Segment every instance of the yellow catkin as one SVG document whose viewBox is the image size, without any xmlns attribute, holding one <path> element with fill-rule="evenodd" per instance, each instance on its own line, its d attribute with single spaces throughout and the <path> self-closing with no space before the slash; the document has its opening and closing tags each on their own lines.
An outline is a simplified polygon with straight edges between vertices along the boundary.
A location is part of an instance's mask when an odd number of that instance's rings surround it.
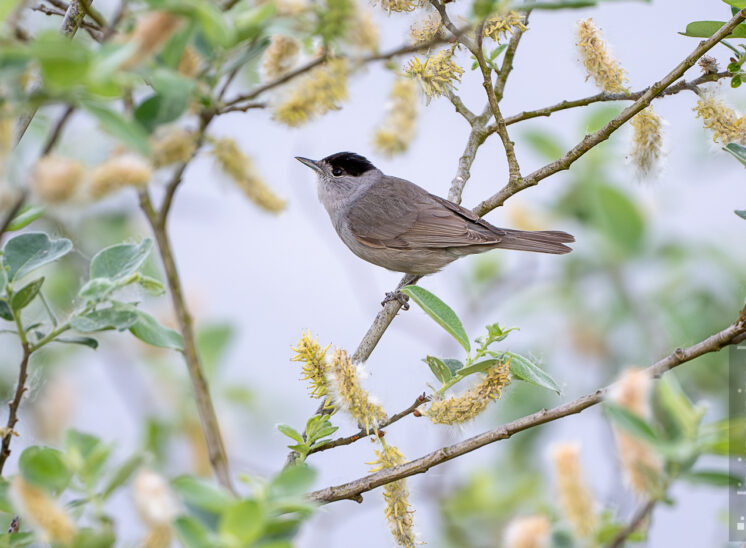
<svg viewBox="0 0 746 548">
<path fill-rule="evenodd" d="M 397 545 L 412 548 L 417 544 L 415 534 L 413 530 L 413 521 L 412 517 L 413 511 L 409 503 L 409 493 L 406 481 L 402 479 L 384 485 L 384 497 L 386 505 L 385 514 L 392 534 Z M 369 471 L 374 472 L 393 467 L 406 462 L 404 455 L 395 447 L 387 444 L 381 439 L 382 446 L 380 450 L 376 450 L 376 460 L 370 463 L 374 467 Z"/>
<path fill-rule="evenodd" d="M 704 127 L 710 130 L 713 136 L 713 141 L 722 144 L 733 142 L 741 144 L 746 144 L 746 118 L 740 116 L 732 109 L 728 106 L 712 92 L 706 92 L 701 94 L 694 109 L 697 117 L 703 119 Z"/>
<path fill-rule="evenodd" d="M 353 12 L 352 16 L 348 24 L 348 29 L 345 35 L 345 40 L 359 51 L 374 53 L 378 52 L 380 37 L 380 32 L 373 13 L 370 9 L 358 4 Z"/>
<path fill-rule="evenodd" d="M 187 162 L 192 156 L 196 149 L 196 145 L 194 133 L 188 130 L 176 127 L 170 128 L 160 128 L 150 140 L 153 165 L 157 168 L 165 167 L 174 164 Z"/>
<path fill-rule="evenodd" d="M 639 496 L 654 495 L 658 485 L 657 479 L 661 477 L 662 471 L 662 462 L 660 458 L 649 445 L 640 439 L 615 426 L 614 432 L 621 464 L 626 482 Z M 615 403 L 641 418 L 645 419 L 650 416 L 650 392 L 652 385 L 652 379 L 644 370 L 632 368 L 625 371 L 613 389 L 610 398 Z"/>
<path fill-rule="evenodd" d="M 525 516 L 513 518 L 506 527 L 504 535 L 504 548 L 548 548 L 550 539 L 551 529 L 551 524 L 548 518 L 542 515 L 535 515 L 533 516 Z"/>
<path fill-rule="evenodd" d="M 139 515 L 145 524 L 152 528 L 169 525 L 178 513 L 178 507 L 174 496 L 171 491 L 168 483 L 164 477 L 148 469 L 141 469 L 137 474 L 133 483 L 135 505 Z"/>
<path fill-rule="evenodd" d="M 662 133 L 663 121 L 661 117 L 653 111 L 652 106 L 647 108 L 634 116 L 630 122 L 633 132 L 630 154 L 630 160 L 641 178 L 645 178 L 655 175 L 659 170 L 663 153 L 662 151 L 663 137 Z"/>
<path fill-rule="evenodd" d="M 296 353 L 291 359 L 291 361 L 302 363 L 302 374 L 301 379 L 309 381 L 310 396 L 314 398 L 320 398 L 328 395 L 326 353 L 331 345 L 322 348 L 317 339 L 312 339 L 309 331 L 303 333 L 296 346 L 291 349 Z"/>
<path fill-rule="evenodd" d="M 356 367 L 352 362 L 346 351 L 339 349 L 335 349 L 329 361 L 329 366 L 327 370 L 327 380 L 330 391 L 337 407 L 344 410 L 363 428 L 369 433 L 377 429 L 379 424 L 386 419 L 386 413 L 382 406 L 372 398 L 368 392 L 361 387 L 362 366 Z"/>
<path fill-rule="evenodd" d="M 455 84 L 459 82 L 464 70 L 453 61 L 453 49 L 443 49 L 435 55 L 428 57 L 422 62 L 416 57 L 411 60 L 409 65 L 405 67 L 404 72 L 419 82 L 428 99 L 437 96 L 446 95 L 454 89 Z"/>
<path fill-rule="evenodd" d="M 587 72 L 587 78 L 593 79 L 597 86 L 604 91 L 611 93 L 617 93 L 626 92 L 627 74 L 619 62 L 608 51 L 601 33 L 590 18 L 579 22 L 577 32 L 577 45 L 582 61 Z"/>
<path fill-rule="evenodd" d="M 270 44 L 264 53 L 262 60 L 262 69 L 266 79 L 271 80 L 276 79 L 284 75 L 293 69 L 298 59 L 300 50 L 300 43 L 294 38 L 279 34 L 272 36 Z"/>
<path fill-rule="evenodd" d="M 111 158 L 95 168 L 91 175 L 89 193 L 93 199 L 99 199 L 125 187 L 144 188 L 153 176 L 152 169 L 149 163 L 134 154 L 125 153 Z"/>
<path fill-rule="evenodd" d="M 302 125 L 330 111 L 339 109 L 339 104 L 348 98 L 347 63 L 341 59 L 334 59 L 310 71 L 305 76 L 299 77 L 288 91 L 286 95 L 274 108 L 273 117 L 278 122 L 294 127 Z"/>
<path fill-rule="evenodd" d="M 136 45 L 136 49 L 122 65 L 123 69 L 129 69 L 138 65 L 151 55 L 157 53 L 160 49 L 181 24 L 180 18 L 170 12 L 155 11 L 146 14 L 139 18 L 130 37 L 130 41 Z"/>
<path fill-rule="evenodd" d="M 250 158 L 242 152 L 235 140 L 229 138 L 213 139 L 213 152 L 218 164 L 223 170 L 255 205 L 270 213 L 280 213 L 286 206 L 286 201 L 279 197 L 266 184 L 257 173 Z"/>
<path fill-rule="evenodd" d="M 499 42 L 509 34 L 513 34 L 514 30 L 526 31 L 527 28 L 524 22 L 524 17 L 516 11 L 510 11 L 504 14 L 493 16 L 487 20 L 484 26 L 483 35 L 497 42 Z"/>
<path fill-rule="evenodd" d="M 196 76 L 200 69 L 202 64 L 202 58 L 194 47 L 188 45 L 184 50 L 178 64 L 177 69 L 179 73 L 190 78 Z"/>
<path fill-rule="evenodd" d="M 594 509 L 594 500 L 583 475 L 580 460 L 580 448 L 578 444 L 572 443 L 562 443 L 554 447 L 552 451 L 552 457 L 558 490 L 560 507 L 564 515 L 577 535 L 582 538 L 588 538 L 594 530 L 596 525 L 596 517 Z"/>
<path fill-rule="evenodd" d="M 46 155 L 37 162 L 34 168 L 30 182 L 31 189 L 41 201 L 50 204 L 58 204 L 70 201 L 77 193 L 83 180 L 85 172 L 84 166 L 76 160 L 54 155 Z"/>
<path fill-rule="evenodd" d="M 374 0 L 374 3 L 378 5 L 383 9 L 389 13 L 394 12 L 409 12 L 413 11 L 425 3 L 421 0 Z"/>
<path fill-rule="evenodd" d="M 384 155 L 391 156 L 405 152 L 416 135 L 418 107 L 417 102 L 417 83 L 407 78 L 397 78 L 394 83 L 390 94 L 385 117 L 382 123 L 375 132 L 373 141 L 376 149 Z"/>
<path fill-rule="evenodd" d="M 60 544 L 64 546 L 71 546 L 77 532 L 76 527 L 68 514 L 59 506 L 57 502 L 42 489 L 26 482 L 22 477 L 18 476 L 12 480 L 12 495 L 23 521 L 29 524 L 47 542 Z"/>
<path fill-rule="evenodd" d="M 437 12 L 432 12 L 417 21 L 410 27 L 409 38 L 412 45 L 419 45 L 427 43 L 439 36 L 442 31 L 442 23 L 440 14 Z"/>
<path fill-rule="evenodd" d="M 433 423 L 442 424 L 459 424 L 473 419 L 481 413 L 490 402 L 500 397 L 502 389 L 510 383 L 509 370 L 509 359 L 492 367 L 478 384 L 462 395 L 434 401 L 425 413 Z"/>
</svg>

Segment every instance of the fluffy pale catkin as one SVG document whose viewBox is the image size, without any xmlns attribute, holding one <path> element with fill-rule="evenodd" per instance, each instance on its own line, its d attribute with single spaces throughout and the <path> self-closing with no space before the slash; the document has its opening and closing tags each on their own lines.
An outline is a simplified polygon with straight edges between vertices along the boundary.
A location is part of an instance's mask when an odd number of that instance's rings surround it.
<svg viewBox="0 0 746 548">
<path fill-rule="evenodd" d="M 662 461 L 649 444 L 614 425 L 614 432 L 620 461 L 627 485 L 639 496 L 655 496 L 663 470 L 663 465 Z M 644 370 L 632 368 L 624 372 L 610 393 L 610 400 L 641 418 L 645 419 L 650 416 L 650 393 L 652 385 L 652 379 Z"/>
<path fill-rule="evenodd" d="M 65 546 L 71 546 L 77 531 L 76 527 L 70 517 L 46 491 L 29 483 L 18 475 L 12 481 L 12 489 L 11 494 L 17 508 L 23 520 L 33 528 L 47 543 L 55 543 Z"/>
<path fill-rule="evenodd" d="M 446 95 L 454 90 L 455 86 L 460 80 L 464 71 L 453 59 L 453 49 L 443 49 L 436 54 L 428 57 L 422 62 L 416 57 L 412 59 L 403 71 L 419 82 L 429 101 L 432 97 Z"/>
<path fill-rule="evenodd" d="M 640 178 L 650 178 L 658 173 L 663 155 L 663 119 L 653 111 L 653 107 L 648 107 L 632 118 L 630 122 L 633 132 L 631 147 L 629 158 L 637 173 Z"/>
<path fill-rule="evenodd" d="M 413 511 L 409 502 L 409 493 L 406 480 L 402 479 L 384 485 L 384 497 L 386 505 L 385 516 L 396 544 L 408 548 L 414 548 L 416 544 L 416 536 L 413 529 L 413 521 L 412 517 Z M 381 439 L 382 446 L 380 450 L 376 450 L 376 460 L 368 464 L 374 465 L 370 471 L 374 472 L 393 467 L 406 462 L 404 455 L 395 447 L 387 444 Z"/>
<path fill-rule="evenodd" d="M 312 339 L 309 332 L 304 332 L 296 346 L 291 349 L 296 353 L 290 360 L 302 363 L 302 379 L 309 381 L 310 396 L 314 398 L 320 398 L 328 395 L 328 388 L 326 375 L 328 367 L 326 359 L 326 353 L 331 345 L 322 348 L 317 339 Z"/>
<path fill-rule="evenodd" d="M 563 443 L 555 446 L 551 453 L 559 496 L 560 507 L 564 516 L 571 525 L 577 536 L 583 538 L 589 538 L 596 527 L 596 520 L 594 499 L 583 475 L 580 459 L 580 445 L 573 443 Z"/>
<path fill-rule="evenodd" d="M 362 367 L 353 365 L 346 351 L 339 349 L 335 349 L 329 361 L 327 372 L 328 385 L 336 406 L 345 411 L 368 433 L 377 430 L 379 424 L 386 419 L 386 413 L 382 406 L 370 396 L 368 392 L 362 387 L 361 378 L 364 374 Z"/>
<path fill-rule="evenodd" d="M 728 106 L 711 90 L 701 93 L 694 109 L 697 117 L 703 119 L 704 127 L 712 132 L 714 142 L 725 144 L 735 142 L 743 145 L 746 144 L 746 118 L 737 114 L 733 109 Z"/>
<path fill-rule="evenodd" d="M 550 539 L 551 528 L 551 524 L 548 518 L 542 515 L 536 515 L 532 516 L 525 516 L 513 518 L 506 527 L 504 534 L 504 548 L 548 548 Z"/>
<path fill-rule="evenodd" d="M 384 155 L 391 156 L 405 152 L 414 138 L 416 132 L 418 108 L 417 101 L 417 83 L 407 78 L 397 78 L 394 83 L 388 101 L 385 118 L 374 134 L 374 146 Z"/>
<path fill-rule="evenodd" d="M 602 35 L 591 19 L 579 20 L 577 32 L 577 46 L 584 66 L 587 72 L 587 78 L 593 79 L 597 86 L 604 91 L 611 93 L 617 93 L 626 92 L 627 74 L 619 62 L 608 51 Z"/>
<path fill-rule="evenodd" d="M 84 166 L 76 160 L 54 155 L 47 155 L 38 160 L 34 168 L 30 182 L 31 189 L 41 201 L 50 204 L 58 204 L 70 201 L 78 192 L 83 181 L 85 170 Z"/>
</svg>

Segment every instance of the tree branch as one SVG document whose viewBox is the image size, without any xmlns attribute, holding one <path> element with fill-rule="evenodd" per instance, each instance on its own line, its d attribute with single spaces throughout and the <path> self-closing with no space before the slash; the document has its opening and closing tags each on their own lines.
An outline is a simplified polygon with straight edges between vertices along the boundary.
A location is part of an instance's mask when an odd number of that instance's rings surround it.
<svg viewBox="0 0 746 548">
<path fill-rule="evenodd" d="M 27 371 L 30 356 L 30 352 L 28 342 L 23 339 L 22 344 L 23 353 L 21 362 L 19 368 L 19 374 L 14 397 L 8 405 L 9 409 L 9 416 L 4 429 L 0 451 L 0 474 L 2 474 L 3 468 L 11 452 L 10 447 L 11 441 L 13 436 L 18 434 L 13 430 L 18 420 L 18 412 L 24 394 L 26 390 Z"/>
<path fill-rule="evenodd" d="M 413 461 L 377 472 L 350 482 L 312 492 L 308 496 L 311 500 L 322 503 L 327 503 L 346 499 L 359 498 L 361 494 L 386 484 L 417 474 L 423 473 L 433 467 L 497 441 L 507 439 L 516 433 L 580 412 L 603 401 L 604 397 L 611 387 L 609 385 L 577 399 L 549 410 L 545 409 L 455 444 L 441 448 Z M 724 347 L 739 341 L 746 332 L 746 320 L 743 310 L 737 321 L 725 329 L 692 346 L 684 349 L 680 348 L 647 368 L 646 372 L 653 378 L 658 378 L 667 371 L 707 353 L 715 352 Z"/>
<path fill-rule="evenodd" d="M 623 93 L 610 93 L 604 92 L 591 96 L 574 100 L 568 100 L 543 108 L 524 112 L 505 118 L 506 124 L 511 125 L 526 120 L 544 116 L 548 117 L 555 112 L 588 105 L 600 102 L 625 101 L 632 101 L 640 99 L 649 87 L 639 91 L 627 94 Z M 683 80 L 667 88 L 654 98 L 655 99 L 676 94 L 686 90 L 693 91 L 697 90 L 699 85 L 709 82 L 714 82 L 732 75 L 727 71 L 703 75 L 690 81 Z M 494 123 L 485 129 L 490 133 L 494 132 L 496 128 Z"/>
<path fill-rule="evenodd" d="M 346 446 L 371 435 L 367 429 L 361 429 L 360 431 L 349 436 L 337 438 L 322 446 L 311 450 L 308 454 L 312 454 L 341 446 Z M 379 434 L 381 429 L 385 428 L 411 414 L 420 406 L 431 399 L 423 393 L 417 397 L 413 403 L 406 409 L 390 417 L 379 425 Z"/>
<path fill-rule="evenodd" d="M 187 308 L 166 227 L 166 218 L 158 213 L 153 206 L 147 191 L 142 191 L 140 195 L 140 205 L 150 224 L 158 245 L 180 331 L 184 341 L 184 355 L 194 392 L 196 404 L 206 442 L 210 462 L 220 484 L 227 489 L 234 492 L 230 477 L 227 457 L 217 418 L 197 349 L 192 319 Z"/>
<path fill-rule="evenodd" d="M 746 19 L 746 8 L 740 11 L 727 23 L 708 39 L 701 42 L 688 56 L 663 78 L 646 89 L 637 100 L 599 130 L 587 136 L 560 159 L 544 166 L 519 181 L 512 180 L 497 193 L 481 203 L 472 210 L 481 216 L 501 205 L 509 198 L 519 192 L 537 184 L 542 180 L 560 171 L 569 169 L 572 164 L 590 150 L 610 137 L 615 131 L 650 104 L 652 100 L 682 76 L 703 55 L 729 34 L 735 27 Z M 499 131 L 499 122 L 496 127 Z"/>
<path fill-rule="evenodd" d="M 621 531 L 618 534 L 608 546 L 608 548 L 619 548 L 623 547 L 625 542 L 629 536 L 635 532 L 651 513 L 658 501 L 654 499 L 651 499 L 637 511 L 628 525 Z"/>
</svg>

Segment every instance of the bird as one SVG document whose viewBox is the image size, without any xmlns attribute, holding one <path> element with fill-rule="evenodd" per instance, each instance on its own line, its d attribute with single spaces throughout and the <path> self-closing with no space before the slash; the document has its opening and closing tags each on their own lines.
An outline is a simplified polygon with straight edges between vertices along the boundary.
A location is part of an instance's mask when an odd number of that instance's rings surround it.
<svg viewBox="0 0 746 548">
<path fill-rule="evenodd" d="M 554 254 L 564 254 L 573 250 L 565 244 L 575 242 L 573 235 L 560 231 L 527 231 L 496 227 L 469 210 L 451 201 L 430 193 L 421 187 L 407 180 L 385 174 L 363 156 L 352 152 L 339 152 L 318 160 L 295 156 L 298 161 L 315 171 L 318 177 L 318 198 L 326 210 L 339 237 L 354 254 L 372 264 L 407 275 L 396 291 L 388 294 L 382 304 L 397 299 L 406 310 L 406 299 L 399 291 L 403 286 L 416 282 L 419 278 L 437 272 L 456 259 L 498 248 Z"/>
</svg>

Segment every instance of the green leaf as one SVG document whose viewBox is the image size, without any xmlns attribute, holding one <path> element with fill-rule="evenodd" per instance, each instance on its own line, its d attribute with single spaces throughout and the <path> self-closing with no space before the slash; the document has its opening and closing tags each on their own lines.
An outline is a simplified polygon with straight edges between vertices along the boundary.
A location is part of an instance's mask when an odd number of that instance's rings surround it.
<svg viewBox="0 0 746 548">
<path fill-rule="evenodd" d="M 687 25 L 686 30 L 682 34 L 686 36 L 702 38 L 708 38 L 717 32 L 726 23 L 721 21 L 695 21 Z M 740 24 L 725 38 L 746 38 L 746 24 Z"/>
<path fill-rule="evenodd" d="M 210 537 L 208 530 L 203 524 L 193 517 L 187 516 L 180 516 L 174 521 L 173 525 L 176 533 L 179 539 L 185 548 L 213 548 L 217 545 Z"/>
<path fill-rule="evenodd" d="M 113 547 L 116 541 L 116 537 L 114 533 L 111 529 L 107 529 L 99 531 L 89 528 L 79 529 L 72 542 L 71 545 L 77 548 L 109 548 Z"/>
<path fill-rule="evenodd" d="M 609 420 L 630 434 L 652 444 L 658 444 L 660 440 L 658 436 L 651 426 L 643 419 L 625 408 L 607 401 L 604 405 L 604 412 Z"/>
<path fill-rule="evenodd" d="M 241 42 L 255 39 L 259 37 L 266 26 L 269 23 L 276 12 L 276 7 L 274 3 L 269 2 L 264 4 L 244 10 L 240 13 L 234 16 L 233 20 L 236 31 L 236 41 Z"/>
<path fill-rule="evenodd" d="M 494 359 L 490 358 L 481 361 L 464 368 L 458 371 L 459 376 L 465 377 L 473 374 L 485 372 L 494 366 L 503 361 L 503 359 Z"/>
<path fill-rule="evenodd" d="M 171 484 L 174 491 L 184 502 L 194 507 L 202 509 L 215 514 L 221 514 L 234 504 L 236 500 L 232 495 L 221 488 L 205 480 L 189 476 L 180 476 L 172 481 Z"/>
<path fill-rule="evenodd" d="M 746 458 L 746 417 L 733 417 L 702 426 L 700 430 L 700 438 L 698 444 L 702 452 L 717 455 L 735 457 L 742 457 Z"/>
<path fill-rule="evenodd" d="M 410 285 L 401 289 L 401 292 L 409 296 L 432 318 L 457 340 L 468 353 L 471 349 L 469 339 L 465 331 L 461 321 L 453 310 L 440 299 L 436 296 L 422 287 L 414 285 Z"/>
<path fill-rule="evenodd" d="M 236 503 L 225 511 L 220 520 L 218 530 L 221 537 L 226 538 L 230 546 L 248 546 L 260 537 L 264 528 L 266 516 L 264 510 L 257 500 L 248 499 Z"/>
<path fill-rule="evenodd" d="M 104 500 L 120 487 L 126 483 L 132 475 L 141 465 L 144 459 L 142 455 L 135 454 L 119 466 L 106 484 L 101 493 L 101 496 Z"/>
<path fill-rule="evenodd" d="M 23 451 L 18 462 L 19 470 L 26 480 L 38 486 L 60 493 L 68 484 L 72 474 L 65 461 L 63 454 L 58 450 L 46 447 L 36 446 L 30 446 Z"/>
<path fill-rule="evenodd" d="M 267 493 L 270 499 L 274 500 L 303 495 L 309 491 L 315 480 L 316 474 L 315 470 L 304 464 L 296 464 L 285 468 L 271 480 Z"/>
<path fill-rule="evenodd" d="M 722 149 L 731 154 L 737 159 L 746 167 L 746 147 L 743 146 L 737 143 L 730 143 Z"/>
<path fill-rule="evenodd" d="M 452 375 L 454 375 L 460 370 L 464 367 L 464 363 L 459 360 L 455 359 L 448 358 L 444 358 L 442 361 L 447 367 Z"/>
<path fill-rule="evenodd" d="M 153 296 L 162 296 L 165 292 L 165 288 L 163 284 L 160 280 L 142 274 L 137 283 L 149 294 Z"/>
<path fill-rule="evenodd" d="M 98 348 L 99 344 L 97 340 L 91 337 L 81 336 L 70 336 L 66 337 L 58 337 L 53 340 L 59 343 L 74 344 L 86 346 L 94 350 Z"/>
<path fill-rule="evenodd" d="M 147 258 L 152 248 L 152 239 L 146 238 L 139 245 L 131 244 L 117 244 L 106 248 L 97 253 L 91 261 L 90 268 L 90 279 L 107 278 L 115 280 L 119 280 L 128 276 L 136 272 L 142 265 Z"/>
<path fill-rule="evenodd" d="M 79 291 L 78 295 L 86 301 L 99 301 L 104 299 L 113 291 L 117 288 L 117 284 L 112 280 L 108 278 L 94 278 L 84 284 Z"/>
<path fill-rule="evenodd" d="M 144 155 L 148 155 L 150 151 L 148 143 L 148 133 L 140 124 L 118 112 L 111 109 L 104 105 L 89 100 L 81 101 L 81 106 L 91 114 L 96 117 L 103 129 L 111 134 L 124 144 Z"/>
<path fill-rule="evenodd" d="M 610 241 L 616 244 L 620 250 L 629 254 L 635 254 L 641 247 L 643 242 L 645 229 L 644 218 L 639 208 L 624 192 L 610 185 L 598 183 L 593 185 L 593 196 L 596 213 L 594 217 L 596 223 Z"/>
<path fill-rule="evenodd" d="M 153 72 L 150 83 L 156 93 L 143 101 L 136 109 L 134 115 L 136 120 L 151 133 L 159 125 L 171 122 L 179 118 L 188 108 L 191 94 L 194 88 L 194 82 L 174 70 L 160 68 Z"/>
<path fill-rule="evenodd" d="M 740 487 L 743 481 L 742 477 L 730 474 L 726 471 L 714 470 L 699 470 L 682 474 L 682 478 L 693 484 L 701 484 L 719 487 Z"/>
<path fill-rule="evenodd" d="M 742 9 L 746 7 L 746 0 L 723 0 L 725 3 L 729 5 L 738 10 Z"/>
<path fill-rule="evenodd" d="M 12 220 L 7 227 L 7 231 L 16 231 L 25 227 L 42 216 L 45 210 L 43 206 L 27 206 L 15 217 Z"/>
<path fill-rule="evenodd" d="M 138 310 L 133 307 L 127 307 L 119 305 L 93 311 L 83 316 L 73 316 L 70 321 L 71 326 L 76 330 L 83 333 L 88 333 L 114 329 L 121 331 L 131 328 L 140 318 Z"/>
<path fill-rule="evenodd" d="M 29 305 L 38 294 L 45 279 L 44 277 L 40 277 L 13 294 L 10 304 L 13 310 L 17 312 Z"/>
<path fill-rule="evenodd" d="M 68 38 L 55 31 L 44 31 L 31 44 L 30 49 L 33 57 L 38 60 L 45 86 L 56 91 L 68 90 L 81 85 L 86 79 L 89 69 L 92 55 L 82 41 Z"/>
<path fill-rule="evenodd" d="M 140 310 L 137 310 L 138 320 L 129 329 L 132 334 L 139 339 L 154 346 L 182 351 L 183 349 L 183 339 L 180 333 L 161 324 L 152 316 Z"/>
<path fill-rule="evenodd" d="M 294 429 L 288 425 L 282 424 L 278 424 L 277 428 L 280 432 L 301 444 L 305 444 L 305 440 L 304 440 L 302 435 Z"/>
<path fill-rule="evenodd" d="M 661 421 L 669 433 L 668 438 L 673 439 L 683 438 L 690 441 L 694 441 L 698 438 L 699 425 L 705 409 L 695 407 L 689 400 L 676 379 L 674 374 L 664 376 L 656 385 L 656 390 L 658 407 L 664 415 Z"/>
<path fill-rule="evenodd" d="M 13 321 L 14 317 L 9 304 L 4 300 L 0 298 L 0 318 L 9 321 Z"/>
<path fill-rule="evenodd" d="M 451 372 L 447 365 L 439 358 L 432 356 L 427 356 L 423 361 L 427 364 L 432 372 L 439 381 L 444 384 L 451 380 L 452 376 Z"/>
<path fill-rule="evenodd" d="M 734 213 L 740 217 L 744 219 L 746 219 L 746 210 L 734 210 Z"/>
<path fill-rule="evenodd" d="M 183 29 L 173 34 L 161 51 L 158 55 L 162 62 L 165 66 L 173 69 L 177 69 L 187 45 L 194 32 L 195 26 L 193 23 L 187 26 Z"/>
<path fill-rule="evenodd" d="M 72 243 L 67 239 L 51 240 L 45 233 L 37 232 L 28 232 L 13 237 L 5 244 L 2 264 L 8 268 L 7 275 L 10 282 L 21 278 L 32 271 L 65 255 L 72 249 Z"/>
<path fill-rule="evenodd" d="M 16 8 L 20 1 L 21 0 L 0 0 L 0 21 L 5 21 L 9 14 Z"/>
<path fill-rule="evenodd" d="M 535 363 L 522 355 L 510 352 L 505 352 L 504 355 L 510 358 L 510 371 L 512 376 L 518 379 L 555 392 L 558 394 L 561 392 L 559 387 L 555 380 L 544 371 Z"/>
</svg>

